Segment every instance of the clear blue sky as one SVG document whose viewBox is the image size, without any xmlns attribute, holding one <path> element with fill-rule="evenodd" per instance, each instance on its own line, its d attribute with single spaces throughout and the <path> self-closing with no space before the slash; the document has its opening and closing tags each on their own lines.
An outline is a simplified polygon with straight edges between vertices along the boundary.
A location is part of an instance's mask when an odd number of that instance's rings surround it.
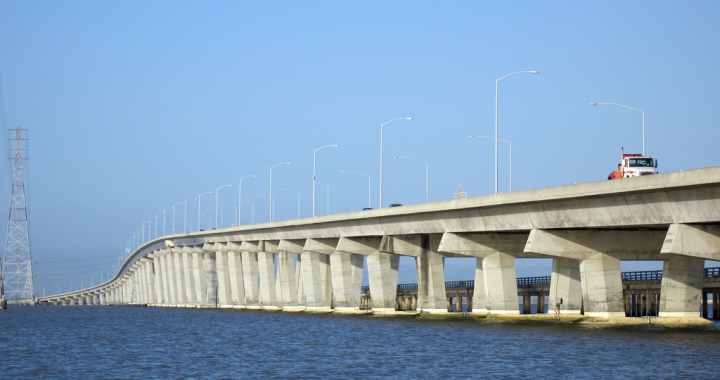
<svg viewBox="0 0 720 380">
<path fill-rule="evenodd" d="M 243 198 L 256 202 L 255 222 L 268 221 L 267 201 L 252 195 L 268 195 L 268 167 L 281 162 L 293 162 L 274 170 L 274 186 L 301 191 L 301 216 L 311 216 L 311 186 L 313 149 L 330 143 L 341 145 L 318 152 L 318 181 L 331 185 L 331 213 L 356 211 L 367 205 L 367 179 L 339 171 L 350 170 L 372 174 L 373 208 L 378 206 L 379 124 L 397 117 L 414 117 L 388 125 L 385 135 L 385 203 L 413 204 L 425 201 L 425 167 L 417 161 L 391 159 L 398 154 L 430 162 L 430 201 L 450 199 L 460 183 L 471 197 L 494 192 L 493 140 L 467 137 L 494 134 L 494 80 L 518 70 L 539 70 L 540 75 L 520 74 L 500 82 L 500 138 L 513 141 L 514 191 L 601 180 L 616 167 L 621 146 L 628 152 L 642 152 L 642 114 L 614 106 L 589 106 L 589 102 L 613 102 L 647 110 L 647 153 L 659 159 L 661 172 L 720 165 L 717 145 L 720 140 L 720 1 L 671 2 L 663 1 L 545 2 L 193 2 L 127 1 L 21 2 L 0 0 L 0 67 L 7 125 L 30 128 L 30 195 L 32 248 L 37 270 L 36 291 L 51 293 L 59 282 L 92 274 L 76 273 L 102 269 L 119 255 L 142 221 L 176 203 L 229 183 L 235 187 L 221 189 L 220 204 L 235 204 L 238 178 L 256 173 L 259 178 L 244 181 Z M 296 217 L 296 194 L 279 191 L 276 198 L 278 221 Z M 472 264 L 449 259 L 447 279 L 472 279 Z M 508 149 L 500 145 L 500 191 L 508 191 Z M 518 263 L 518 276 L 550 274 L 548 265 Z M 203 229 L 214 212 L 214 197 L 203 197 Z M 0 199 L 9 199 L 9 167 L 5 164 Z M 191 201 L 187 212 L 190 225 L 197 227 L 197 202 Z M 325 214 L 325 189 L 318 186 L 318 214 Z M 97 266 L 72 268 L 88 261 L 52 262 L 93 257 Z M 412 268 L 404 264 L 400 281 L 414 280 Z M 250 207 L 243 205 L 243 222 L 250 223 Z M 225 207 L 225 226 L 233 209 Z"/>
</svg>

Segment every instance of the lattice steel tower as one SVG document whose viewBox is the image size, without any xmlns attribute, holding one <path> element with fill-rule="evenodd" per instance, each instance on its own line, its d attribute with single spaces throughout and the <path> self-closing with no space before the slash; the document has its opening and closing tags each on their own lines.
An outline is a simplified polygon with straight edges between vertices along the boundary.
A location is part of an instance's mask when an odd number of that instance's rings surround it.
<svg viewBox="0 0 720 380">
<path fill-rule="evenodd" d="M 11 160 L 13 164 L 12 187 L 10 206 L 2 275 L 5 295 L 10 302 L 35 303 L 35 297 L 27 213 L 23 164 L 28 159 L 27 130 L 19 126 L 9 130 L 11 134 L 10 141 Z"/>
</svg>

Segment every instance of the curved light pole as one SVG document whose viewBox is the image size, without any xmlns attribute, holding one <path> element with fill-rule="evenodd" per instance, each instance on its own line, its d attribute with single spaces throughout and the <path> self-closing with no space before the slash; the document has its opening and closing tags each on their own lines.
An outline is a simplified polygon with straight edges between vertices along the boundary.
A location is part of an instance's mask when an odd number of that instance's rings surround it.
<svg viewBox="0 0 720 380">
<path fill-rule="evenodd" d="M 368 208 L 371 208 L 371 178 L 369 174 L 353 171 L 341 171 L 341 173 L 352 173 L 367 176 L 368 178 Z"/>
<path fill-rule="evenodd" d="M 212 192 L 206 192 L 201 194 L 197 197 L 198 201 L 198 231 L 200 231 L 201 223 L 201 196 L 205 194 L 212 194 Z M 210 227 L 209 225 L 208 228 Z"/>
<path fill-rule="evenodd" d="M 289 162 L 285 163 L 280 163 L 275 165 L 270 168 L 270 194 L 269 196 L 270 200 L 269 205 L 270 203 L 270 221 L 271 223 L 274 219 L 273 205 L 272 198 L 272 169 L 280 165 L 289 165 L 292 163 Z"/>
<path fill-rule="evenodd" d="M 238 209 L 238 226 L 242 225 L 241 220 L 241 213 L 242 193 L 242 182 L 244 179 L 252 177 L 257 178 L 257 175 L 249 175 L 244 177 L 239 180 L 239 195 L 238 202 L 239 200 Z M 254 209 L 254 204 L 253 206 L 253 211 Z"/>
<path fill-rule="evenodd" d="M 254 197 L 262 197 L 270 199 L 270 202 L 273 203 L 274 203 L 272 199 L 268 196 L 262 195 L 254 195 Z M 269 217 L 270 220 L 274 219 L 272 218 L 272 214 L 270 214 Z M 271 210 L 272 213 L 275 210 Z"/>
<path fill-rule="evenodd" d="M 429 174 L 428 165 L 428 161 L 426 161 L 411 157 L 395 156 L 394 159 L 409 159 L 421 162 L 424 162 L 426 167 L 426 203 L 430 202 L 429 201 L 429 177 L 428 172 Z"/>
<path fill-rule="evenodd" d="M 335 144 L 331 144 L 319 148 L 314 150 L 313 157 L 313 212 L 312 217 L 316 216 L 316 153 L 320 150 L 329 147 L 338 147 L 340 146 Z M 298 220 L 299 218 L 299 212 L 298 214 Z M 298 195 L 298 200 L 299 198 L 299 193 Z"/>
<path fill-rule="evenodd" d="M 381 128 L 380 151 L 380 204 L 379 208 L 383 208 L 383 129 L 385 125 L 397 120 L 414 120 L 411 116 L 410 118 L 396 118 L 389 121 L 381 124 Z"/>
<path fill-rule="evenodd" d="M 643 156 L 646 156 L 645 141 L 645 111 L 640 109 L 638 109 L 624 105 L 620 104 L 612 103 L 590 103 L 591 106 L 600 105 L 613 105 L 637 111 L 642 112 L 643 120 L 643 127 L 642 131 L 643 139 Z"/>
<path fill-rule="evenodd" d="M 157 240 L 158 234 L 158 217 L 160 212 L 157 212 L 155 216 L 155 237 Z"/>
<path fill-rule="evenodd" d="M 495 124 L 495 193 L 498 193 L 498 132 L 498 83 L 502 80 L 506 78 L 516 74 L 523 73 L 538 74 L 538 71 L 519 71 L 507 75 L 499 79 L 496 79 L 496 85 Z"/>
<path fill-rule="evenodd" d="M 509 162 L 510 170 L 510 192 L 512 192 L 512 144 L 509 140 L 497 139 L 500 141 L 508 143 L 510 147 L 510 158 Z M 488 136 L 471 135 L 470 138 L 486 138 L 495 139 L 494 137 Z"/>
<path fill-rule="evenodd" d="M 238 207 L 237 207 L 233 205 L 224 205 L 222 204 L 219 206 L 224 207 L 230 207 L 234 209 L 235 210 L 235 214 L 233 215 L 237 216 Z M 221 220 L 221 222 L 221 227 L 223 224 Z"/>
<path fill-rule="evenodd" d="M 282 190 L 290 192 L 293 192 L 297 194 L 297 219 L 301 218 L 300 217 L 300 192 L 288 189 L 285 189 L 279 188 L 275 190 L 279 190 L 278 191 Z"/>
<path fill-rule="evenodd" d="M 231 183 L 230 185 L 224 185 L 217 188 L 215 193 L 216 195 L 215 214 L 216 212 L 216 230 L 218 227 L 218 207 L 219 193 L 219 189 L 223 188 L 224 187 L 232 187 Z"/>
<path fill-rule="evenodd" d="M 187 206 L 186 202 L 190 200 L 193 200 L 198 199 L 197 197 L 195 198 L 188 199 L 181 203 L 185 204 L 184 205 L 184 216 L 183 231 L 185 234 L 187 227 Z"/>
<path fill-rule="evenodd" d="M 241 202 L 251 203 L 251 224 L 254 224 L 254 203 L 249 201 L 242 200 Z"/>
<path fill-rule="evenodd" d="M 174 235 L 175 233 L 175 206 L 182 203 L 183 204 L 186 202 L 178 202 L 172 206 L 173 212 L 173 216 L 172 229 Z"/>
<path fill-rule="evenodd" d="M 163 210 L 163 234 L 165 237 L 166 233 L 166 211 L 173 207 L 168 207 Z"/>
</svg>

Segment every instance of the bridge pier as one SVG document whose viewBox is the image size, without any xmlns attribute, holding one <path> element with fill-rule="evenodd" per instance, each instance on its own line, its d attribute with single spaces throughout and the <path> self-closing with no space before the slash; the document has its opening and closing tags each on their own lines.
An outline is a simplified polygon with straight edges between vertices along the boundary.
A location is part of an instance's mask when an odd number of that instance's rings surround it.
<svg viewBox="0 0 720 380">
<path fill-rule="evenodd" d="M 232 243 L 227 243 L 228 265 L 228 270 L 230 279 L 230 283 L 232 302 L 235 308 L 244 308 L 245 304 L 244 283 L 243 274 L 242 259 L 239 245 Z"/>
<path fill-rule="evenodd" d="M 184 306 L 188 306 L 188 303 L 186 299 L 185 280 L 184 276 L 183 257 L 183 252 L 181 252 L 181 249 L 175 248 L 171 248 L 171 257 L 174 274 L 175 292 L 174 292 L 176 297 L 175 304 L 179 307 Z"/>
<path fill-rule="evenodd" d="M 205 252 L 200 248 L 193 250 L 192 263 L 193 274 L 195 294 L 195 302 L 193 306 L 198 308 L 207 303 L 206 280 L 206 273 L 204 265 L 204 256 Z"/>
<path fill-rule="evenodd" d="M 246 250 L 242 252 L 243 279 L 243 283 L 245 291 L 245 304 L 248 309 L 258 309 L 261 307 L 259 301 L 259 290 L 258 286 L 259 280 L 259 269 L 258 256 L 256 252 L 248 251 Z M 243 242 L 243 246 L 245 246 L 245 242 Z"/>
<path fill-rule="evenodd" d="M 203 266 L 205 275 L 203 289 L 206 293 L 206 297 L 205 301 L 202 305 L 202 307 L 217 307 L 218 302 L 217 291 L 217 279 L 216 258 L 214 252 L 208 251 L 204 248 L 205 252 L 203 254 Z"/>
<path fill-rule="evenodd" d="M 196 248 L 187 246 L 182 248 L 182 262 L 184 278 L 185 302 L 188 307 L 197 307 L 198 304 L 197 297 L 195 274 L 193 255 Z"/>
<path fill-rule="evenodd" d="M 275 254 L 270 252 L 265 252 L 266 247 L 262 247 L 262 250 L 258 251 L 257 255 L 260 280 L 260 303 L 263 309 L 276 310 L 278 309 L 275 274 Z M 270 243 L 265 242 L 261 242 L 263 246 Z"/>
<path fill-rule="evenodd" d="M 555 303 L 558 298 L 562 299 L 562 303 L 559 308 L 559 313 L 565 315 L 577 315 L 581 314 L 582 308 L 582 289 L 580 271 L 580 261 L 572 259 L 557 257 L 553 257 L 549 302 L 549 312 L 556 309 Z"/>
<path fill-rule="evenodd" d="M 216 265 L 218 281 L 217 283 L 218 293 L 218 307 L 223 308 L 233 308 L 231 291 L 228 258 L 225 244 L 215 243 L 215 249 Z"/>
</svg>

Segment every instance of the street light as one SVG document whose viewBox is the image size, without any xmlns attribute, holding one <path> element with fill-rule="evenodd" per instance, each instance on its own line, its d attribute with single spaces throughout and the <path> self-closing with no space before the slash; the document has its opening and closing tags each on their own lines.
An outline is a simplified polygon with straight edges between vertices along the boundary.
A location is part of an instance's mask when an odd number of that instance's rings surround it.
<svg viewBox="0 0 720 380">
<path fill-rule="evenodd" d="M 216 230 L 218 227 L 218 205 L 219 193 L 219 189 L 223 188 L 224 187 L 232 187 L 231 183 L 230 185 L 224 185 L 217 188 L 215 193 L 216 195 L 216 203 L 215 207 L 216 219 Z"/>
<path fill-rule="evenodd" d="M 212 194 L 212 192 L 206 192 L 201 194 L 197 197 L 198 201 L 198 231 L 200 231 L 201 223 L 201 196 L 205 194 Z M 210 226 L 207 227 L 210 228 Z"/>
<path fill-rule="evenodd" d="M 273 203 L 274 203 L 272 199 L 268 196 L 262 195 L 254 195 L 254 197 L 262 197 L 270 199 L 270 202 Z M 269 217 L 270 221 L 272 221 L 272 214 L 270 214 Z M 271 212 L 275 211 L 273 210 L 275 209 L 271 209 Z M 253 209 L 254 211 L 254 206 Z M 254 216 L 253 217 L 254 219 Z"/>
<path fill-rule="evenodd" d="M 156 224 L 155 231 L 155 237 L 157 240 L 158 236 L 158 217 L 160 212 L 157 212 L 155 216 L 155 226 Z"/>
<path fill-rule="evenodd" d="M 590 103 L 591 106 L 600 105 L 613 105 L 622 107 L 637 111 L 642 112 L 643 118 L 643 127 L 642 131 L 643 139 L 643 156 L 646 156 L 645 141 L 645 111 L 640 109 L 638 109 L 624 105 L 613 103 Z"/>
<path fill-rule="evenodd" d="M 428 162 L 426 161 L 411 157 L 395 156 L 394 159 L 409 159 L 421 162 L 424 162 L 426 167 L 426 203 L 429 202 L 429 179 L 428 172 L 429 174 L 428 167 Z"/>
<path fill-rule="evenodd" d="M 510 147 L 510 158 L 509 162 L 510 168 L 510 192 L 512 192 L 512 144 L 509 140 L 497 139 L 500 141 L 508 143 Z M 471 135 L 470 138 L 487 138 L 494 139 L 494 137 L 488 136 Z"/>
<path fill-rule="evenodd" d="M 274 219 L 274 214 L 272 198 L 272 169 L 280 165 L 289 165 L 292 163 L 289 162 L 285 163 L 280 163 L 275 165 L 270 168 L 270 194 L 269 196 L 270 200 L 269 205 L 270 203 L 270 221 L 271 223 Z"/>
<path fill-rule="evenodd" d="M 384 125 L 385 125 L 397 120 L 413 120 L 413 118 L 397 118 L 381 124 L 381 129 L 380 152 L 380 204 L 379 208 L 383 208 L 383 129 Z"/>
<path fill-rule="evenodd" d="M 163 235 L 166 236 L 166 210 L 171 208 L 173 207 L 168 207 L 163 210 Z M 174 218 L 174 215 L 173 216 Z M 174 231 L 173 232 L 174 234 Z"/>
<path fill-rule="evenodd" d="M 242 193 L 242 182 L 244 179 L 252 177 L 257 178 L 257 175 L 249 175 L 244 177 L 239 180 L 239 195 L 238 202 L 239 200 L 238 209 L 238 226 L 242 225 L 241 224 L 241 213 Z M 254 204 L 253 206 L 253 211 L 254 209 Z M 254 215 L 254 210 L 253 213 Z"/>
<path fill-rule="evenodd" d="M 300 216 L 300 194 L 298 191 L 294 191 L 294 190 L 278 188 L 279 189 L 275 189 L 279 191 L 282 190 L 296 193 L 297 195 L 297 217 L 299 220 Z"/>
<path fill-rule="evenodd" d="M 538 74 L 538 71 L 519 71 L 507 75 L 499 79 L 496 79 L 496 87 L 495 122 L 495 193 L 498 193 L 498 132 L 498 83 L 502 80 L 506 78 L 519 73 L 523 73 Z"/>
<path fill-rule="evenodd" d="M 231 208 L 235 209 L 235 214 L 233 215 L 237 216 L 238 207 L 237 207 L 233 205 L 224 205 L 222 204 L 219 206 L 224 207 L 233 207 Z M 221 221 L 221 228 L 223 224 L 222 221 L 221 219 Z"/>
<path fill-rule="evenodd" d="M 316 216 L 316 155 L 317 151 L 318 151 L 324 148 L 331 147 L 338 147 L 340 146 L 335 144 L 331 144 L 319 148 L 314 150 L 313 157 L 313 212 L 312 217 Z M 299 219 L 299 214 L 298 217 Z"/>
<path fill-rule="evenodd" d="M 322 183 L 317 182 L 319 183 L 316 184 L 326 186 L 327 190 L 326 192 L 327 204 L 327 215 L 331 214 L 330 213 L 329 209 L 330 207 L 330 192 L 329 185 Z M 303 183 L 311 183 L 308 181 L 303 181 Z"/>
<path fill-rule="evenodd" d="M 175 233 L 175 206 L 181 204 L 185 204 L 185 202 L 178 202 L 172 206 L 173 212 L 173 216 L 172 231 L 174 235 Z"/>
<path fill-rule="evenodd" d="M 371 208 L 371 178 L 369 174 L 353 171 L 341 171 L 341 173 L 352 173 L 367 176 L 368 178 L 368 208 Z"/>
<path fill-rule="evenodd" d="M 251 224 L 254 224 L 254 203 L 249 201 L 245 201 L 243 200 L 240 202 L 244 202 L 252 204 L 251 205 Z"/>
<path fill-rule="evenodd" d="M 183 231 L 185 234 L 187 227 L 187 206 L 186 202 L 190 200 L 193 200 L 198 199 L 197 197 L 195 198 L 188 199 L 181 203 L 185 204 L 184 205 L 184 216 Z"/>
</svg>

